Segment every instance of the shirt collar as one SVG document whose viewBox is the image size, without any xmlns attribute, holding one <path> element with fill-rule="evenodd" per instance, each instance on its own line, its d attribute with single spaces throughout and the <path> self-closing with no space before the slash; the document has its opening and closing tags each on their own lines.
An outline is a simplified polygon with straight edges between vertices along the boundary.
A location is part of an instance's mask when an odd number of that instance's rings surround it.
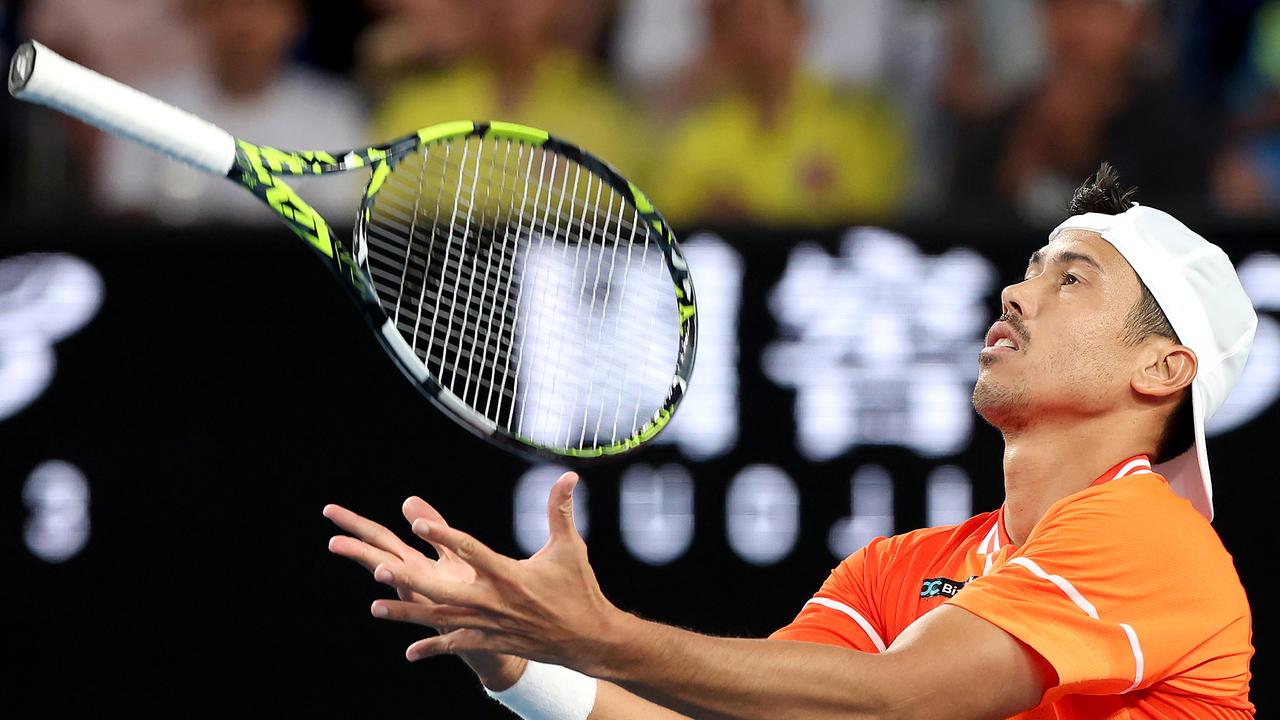
<svg viewBox="0 0 1280 720">
<path fill-rule="evenodd" d="M 1123 477 L 1153 473 L 1152 467 L 1149 457 L 1145 454 L 1140 454 L 1128 458 L 1113 466 L 1102 474 L 1091 483 L 1090 488 Z M 981 555 L 992 555 L 1006 545 L 1011 544 L 1004 522 L 1004 505 L 1002 504 L 996 514 L 995 522 L 978 547 L 976 552 Z"/>
<path fill-rule="evenodd" d="M 1097 486 L 1118 478 L 1136 475 L 1153 473 L 1152 465 L 1148 456 L 1144 454 L 1140 454 L 1131 457 L 1117 464 L 1098 477 L 1089 487 Z"/>
</svg>

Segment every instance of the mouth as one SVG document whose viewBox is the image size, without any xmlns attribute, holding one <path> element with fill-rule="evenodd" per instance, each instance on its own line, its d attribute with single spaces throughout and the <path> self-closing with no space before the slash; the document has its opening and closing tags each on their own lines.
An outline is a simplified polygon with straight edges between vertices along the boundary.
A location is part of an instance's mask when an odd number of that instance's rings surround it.
<svg viewBox="0 0 1280 720">
<path fill-rule="evenodd" d="M 1010 324 L 1005 321 L 997 321 L 990 329 L 986 335 L 983 353 L 1001 353 L 1016 352 L 1021 349 L 1020 340 Z"/>
</svg>

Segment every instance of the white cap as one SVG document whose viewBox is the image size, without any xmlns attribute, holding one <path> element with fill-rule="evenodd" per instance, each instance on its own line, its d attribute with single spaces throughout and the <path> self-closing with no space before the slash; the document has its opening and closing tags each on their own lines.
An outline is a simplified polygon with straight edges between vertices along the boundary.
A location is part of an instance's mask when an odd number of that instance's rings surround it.
<svg viewBox="0 0 1280 720">
<path fill-rule="evenodd" d="M 1205 422 L 1219 409 L 1241 375 L 1254 337 L 1258 319 L 1226 253 L 1165 212 L 1135 204 L 1122 214 L 1085 213 L 1068 218 L 1049 235 L 1050 242 L 1063 230 L 1076 229 L 1097 232 L 1121 253 L 1154 297 L 1183 344 L 1195 353 L 1199 366 L 1191 387 L 1195 443 L 1190 450 L 1155 467 L 1177 493 L 1187 499 L 1209 520 L 1213 519 L 1212 488 L 1205 436 Z"/>
</svg>

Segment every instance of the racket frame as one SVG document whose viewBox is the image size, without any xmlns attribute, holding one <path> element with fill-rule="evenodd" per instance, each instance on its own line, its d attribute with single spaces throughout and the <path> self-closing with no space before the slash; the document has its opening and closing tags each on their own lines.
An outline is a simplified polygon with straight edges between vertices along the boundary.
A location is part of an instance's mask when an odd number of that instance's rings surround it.
<svg viewBox="0 0 1280 720">
<path fill-rule="evenodd" d="M 623 454 L 649 441 L 668 425 L 687 390 L 696 356 L 697 324 L 696 297 L 688 266 L 671 228 L 646 195 L 608 163 L 577 146 L 535 128 L 508 122 L 455 121 L 429 126 L 384 144 L 335 152 L 282 150 L 236 138 L 210 123 L 59 56 L 41 44 L 29 40 L 18 46 L 11 61 L 8 83 L 12 96 L 48 106 L 110 132 L 128 137 L 209 174 L 223 174 L 255 195 L 313 250 L 338 277 L 385 349 L 408 379 L 443 413 L 475 434 L 511 452 L 548 459 L 582 461 Z M 407 343 L 379 300 L 367 267 L 367 227 L 378 191 L 398 162 L 432 144 L 474 138 L 514 141 L 551 152 L 578 164 L 606 182 L 643 219 L 659 249 L 675 287 L 679 347 L 671 384 L 662 405 L 632 436 L 614 443 L 587 448 L 565 448 L 540 444 L 530 438 L 522 438 L 490 421 L 437 381 Z M 341 239 L 315 209 L 299 196 L 282 176 L 322 175 L 364 169 L 371 172 L 355 219 L 352 242 Z"/>
</svg>

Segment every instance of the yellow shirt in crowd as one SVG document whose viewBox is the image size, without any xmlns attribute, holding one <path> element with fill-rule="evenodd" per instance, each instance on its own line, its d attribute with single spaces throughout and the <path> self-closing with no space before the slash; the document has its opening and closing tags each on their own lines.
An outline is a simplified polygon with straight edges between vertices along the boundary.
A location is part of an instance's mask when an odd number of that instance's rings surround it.
<svg viewBox="0 0 1280 720">
<path fill-rule="evenodd" d="M 732 93 L 717 97 L 694 109 L 668 136 L 653 184 L 642 184 L 658 208 L 677 226 L 700 220 L 810 225 L 881 219 L 902 205 L 906 188 L 908 139 L 904 123 L 890 105 L 870 95 L 845 94 L 811 77 L 796 81 L 789 100 L 772 126 L 763 126 L 754 105 L 744 95 Z"/>
<path fill-rule="evenodd" d="M 394 85 L 374 114 L 374 137 L 393 138 L 431 124 L 456 120 L 502 120 L 538 127 L 559 138 L 579 146 L 613 165 L 624 175 L 633 179 L 642 174 L 647 143 L 641 138 L 633 110 L 583 59 L 569 52 L 553 52 L 542 59 L 533 74 L 530 85 L 513 108 L 501 107 L 494 69 L 479 61 L 466 61 L 450 69 L 408 77 Z"/>
</svg>

